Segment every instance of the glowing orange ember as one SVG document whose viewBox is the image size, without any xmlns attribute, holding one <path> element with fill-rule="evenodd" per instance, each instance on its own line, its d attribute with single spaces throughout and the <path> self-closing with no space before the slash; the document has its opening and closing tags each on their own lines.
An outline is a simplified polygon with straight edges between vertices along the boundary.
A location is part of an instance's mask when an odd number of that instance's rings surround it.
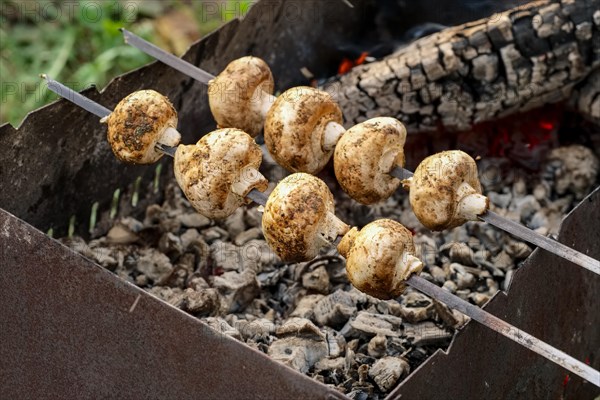
<svg viewBox="0 0 600 400">
<path fill-rule="evenodd" d="M 347 58 L 343 58 L 338 68 L 338 74 L 341 75 L 345 74 L 350 71 L 354 66 L 360 65 L 364 63 L 368 55 L 368 52 L 362 52 L 360 56 L 356 59 L 355 60 L 351 60 Z"/>
</svg>

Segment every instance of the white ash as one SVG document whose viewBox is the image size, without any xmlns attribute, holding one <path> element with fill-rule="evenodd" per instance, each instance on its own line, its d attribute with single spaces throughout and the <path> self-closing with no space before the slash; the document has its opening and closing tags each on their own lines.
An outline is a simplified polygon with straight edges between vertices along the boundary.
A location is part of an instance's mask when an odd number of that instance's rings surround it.
<svg viewBox="0 0 600 400">
<path fill-rule="evenodd" d="M 356 399 L 383 398 L 412 371 L 437 350 L 447 348 L 454 332 L 468 321 L 467 317 L 410 288 L 396 301 L 382 301 L 366 295 L 351 287 L 345 275 L 344 263 L 333 248 L 309 263 L 284 264 L 269 250 L 261 232 L 261 213 L 256 206 L 239 209 L 227 221 L 215 222 L 196 214 L 173 181 L 165 190 L 165 202 L 148 206 L 142 221 L 129 217 L 116 221 L 106 236 L 85 242 L 80 238 L 62 239 L 65 244 L 148 292 L 196 316 L 216 330 L 232 337 Z M 410 210 L 407 194 L 401 190 L 385 202 L 367 208 L 351 201 L 338 187 L 335 191 L 337 213 L 344 221 L 361 226 L 377 218 L 397 219 L 414 232 L 418 255 L 426 264 L 421 276 L 481 307 L 499 290 L 507 290 L 515 271 L 531 252 L 531 247 L 488 225 L 472 222 L 445 232 L 430 232 L 421 225 Z M 598 160 L 586 149 L 571 146 L 554 150 L 541 173 L 515 170 L 501 176 L 482 175 L 482 185 L 494 211 L 524 224 L 545 235 L 557 234 L 562 218 L 598 183 Z M 501 171 L 502 160 L 487 159 L 480 162 L 480 171 Z M 330 187 L 334 188 L 333 180 L 325 177 Z M 282 173 L 273 166 L 274 175 Z"/>
</svg>

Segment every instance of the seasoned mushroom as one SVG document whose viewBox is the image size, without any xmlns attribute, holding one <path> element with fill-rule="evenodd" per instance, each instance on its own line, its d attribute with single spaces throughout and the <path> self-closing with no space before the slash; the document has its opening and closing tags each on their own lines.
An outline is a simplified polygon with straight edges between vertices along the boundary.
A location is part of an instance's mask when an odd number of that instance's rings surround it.
<svg viewBox="0 0 600 400">
<path fill-rule="evenodd" d="M 334 158 L 334 166 L 336 178 L 345 192 L 358 202 L 365 204 L 373 204 L 388 198 L 400 187 L 401 181 L 389 174 L 395 166 L 404 166 L 404 146 L 406 138 L 406 130 L 402 123 L 394 118 L 380 117 L 371 119 L 352 127 L 342 135 L 335 149 Z"/>
<path fill-rule="evenodd" d="M 238 129 L 227 128 L 214 131 L 204 136 L 194 145 L 179 145 L 175 154 L 174 165 L 175 178 L 192 205 L 200 214 L 213 219 L 221 219 L 230 215 L 239 207 L 247 203 L 246 195 L 253 189 L 265 191 L 268 184 L 267 180 L 257 171 L 263 158 L 260 148 L 249 135 Z"/>
<path fill-rule="evenodd" d="M 414 273 L 419 273 L 423 267 L 422 263 L 415 255 L 415 248 L 411 232 L 401 224 L 395 221 L 387 219 L 380 219 L 368 224 L 359 231 L 356 227 L 352 228 L 342 239 L 338 247 L 339 253 L 346 258 L 346 268 L 349 280 L 359 290 L 369 295 L 382 299 L 391 299 L 399 296 L 405 289 L 406 285 L 405 281 Z"/>
<path fill-rule="evenodd" d="M 410 202 L 416 216 L 423 225 L 434 231 L 449 229 L 461 225 L 467 221 L 478 221 L 477 216 L 486 212 L 489 207 L 489 199 L 481 194 L 482 190 L 478 177 L 477 165 L 469 155 L 461 151 L 456 150 L 442 152 L 426 158 L 418 166 L 410 183 Z"/>
<path fill-rule="evenodd" d="M 346 233 L 349 227 L 335 216 L 333 196 L 324 182 L 314 176 L 303 173 L 295 173 L 280 181 L 268 198 L 262 218 L 264 237 L 271 248 L 282 260 L 296 262 L 309 260 L 317 256 L 321 248 L 332 243 L 340 235 Z"/>
<path fill-rule="evenodd" d="M 178 120 L 176 111 L 168 99 L 161 94 L 153 90 L 141 90 L 132 93 L 119 102 L 112 113 L 100 121 L 108 123 L 108 129 L 107 138 L 116 157 L 122 161 L 137 164 L 150 164 L 159 160 L 164 155 L 154 148 L 157 143 L 169 146 L 178 146 L 180 139 L 180 134 L 176 129 Z"/>
<path fill-rule="evenodd" d="M 214 79 L 210 81 L 208 85 L 209 105 L 212 113 L 219 127 L 224 128 L 230 127 L 240 129 L 255 137 L 262 131 L 266 114 L 273 102 L 274 80 L 268 65 L 261 58 L 247 56 L 233 61 Z"/>
<path fill-rule="evenodd" d="M 342 113 L 339 107 L 328 93 L 311 87 L 296 87 L 288 90 L 278 97 L 269 111 L 265 122 L 264 133 L 265 143 L 269 151 L 278 164 L 293 172 L 304 172 L 312 174 L 318 173 L 328 162 L 339 138 L 345 130 L 342 125 Z"/>
</svg>

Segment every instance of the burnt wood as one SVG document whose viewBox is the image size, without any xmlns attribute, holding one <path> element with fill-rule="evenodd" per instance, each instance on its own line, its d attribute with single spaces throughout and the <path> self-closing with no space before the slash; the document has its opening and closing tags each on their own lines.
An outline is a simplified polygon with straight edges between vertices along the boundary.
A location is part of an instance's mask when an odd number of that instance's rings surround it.
<svg viewBox="0 0 600 400">
<path fill-rule="evenodd" d="M 376 116 L 393 116 L 404 122 L 410 132 L 423 132 L 440 130 L 463 131 L 478 123 L 492 120 L 547 104 L 568 100 L 573 95 L 571 105 L 593 121 L 600 120 L 597 78 L 586 79 L 600 64 L 600 0 L 563 0 L 559 1 L 535 1 L 477 21 L 449 28 L 417 40 L 379 61 L 358 67 L 324 86 L 341 103 L 347 127 Z"/>
</svg>

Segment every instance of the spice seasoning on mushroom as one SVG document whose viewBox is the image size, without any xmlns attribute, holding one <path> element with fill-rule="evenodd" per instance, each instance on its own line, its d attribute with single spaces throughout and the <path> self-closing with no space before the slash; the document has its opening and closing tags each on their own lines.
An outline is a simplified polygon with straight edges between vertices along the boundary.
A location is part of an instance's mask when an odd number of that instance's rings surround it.
<svg viewBox="0 0 600 400">
<path fill-rule="evenodd" d="M 240 129 L 255 137 L 262 131 L 266 114 L 273 102 L 274 80 L 268 65 L 261 58 L 247 56 L 233 61 L 214 79 L 208 83 L 209 106 L 218 126 L 222 128 L 230 127 Z"/>
<path fill-rule="evenodd" d="M 418 166 L 410 183 L 410 203 L 415 214 L 422 224 L 433 231 L 448 229 L 461 225 L 467 221 L 477 221 L 479 216 L 486 212 L 489 207 L 489 201 L 487 197 L 483 196 L 475 160 L 462 151 L 455 150 L 438 153 L 424 159 Z"/>
<path fill-rule="evenodd" d="M 373 204 L 388 198 L 397 190 L 402 181 L 389 174 L 396 166 L 403 167 L 404 163 L 404 146 L 406 138 L 406 130 L 401 122 L 393 118 L 380 117 L 371 119 L 352 127 L 342 135 L 335 149 L 334 158 L 335 175 L 343 190 L 358 202 L 365 204 Z"/>
<path fill-rule="evenodd" d="M 398 297 L 405 289 L 407 279 L 414 273 L 418 273 L 423 269 L 423 264 L 415 255 L 415 249 L 411 232 L 401 224 L 395 221 L 387 219 L 380 219 L 368 224 L 359 231 L 355 226 L 343 237 L 338 247 L 339 253 L 346 258 L 346 268 L 349 280 L 359 290 L 369 295 L 382 299 L 390 299 Z"/>
<path fill-rule="evenodd" d="M 322 170 L 329 160 L 339 138 L 345 130 L 342 125 L 342 113 L 339 107 L 328 93 L 311 87 L 297 87 L 288 90 L 279 96 L 267 114 L 264 130 L 265 145 L 278 164 L 291 171 L 315 174 Z"/>
<path fill-rule="evenodd" d="M 258 171 L 263 156 L 259 147 L 249 135 L 238 129 L 227 128 L 214 131 L 204 136 L 194 145 L 179 145 L 175 154 L 174 165 L 175 178 L 192 205 L 200 214 L 213 219 L 221 219 L 230 215 L 239 207 L 249 202 L 245 197 L 253 188 L 264 192 L 267 188 L 268 182 Z"/>
<path fill-rule="evenodd" d="M 157 143 L 172 147 L 178 145 L 180 140 L 180 133 L 176 130 L 177 124 L 177 113 L 167 97 L 153 90 L 141 90 L 132 93 L 119 102 L 112 113 L 100 121 L 108 124 L 107 138 L 116 157 L 122 161 L 137 164 L 150 164 L 159 160 L 164 154 L 154 149 Z"/>
<path fill-rule="evenodd" d="M 295 173 L 280 181 L 267 200 L 262 219 L 264 236 L 271 249 L 284 261 L 307 261 L 317 256 L 321 248 L 334 242 L 337 237 L 346 233 L 349 227 L 335 216 L 334 201 L 333 196 L 324 182 L 314 176 L 303 173 Z"/>
</svg>

